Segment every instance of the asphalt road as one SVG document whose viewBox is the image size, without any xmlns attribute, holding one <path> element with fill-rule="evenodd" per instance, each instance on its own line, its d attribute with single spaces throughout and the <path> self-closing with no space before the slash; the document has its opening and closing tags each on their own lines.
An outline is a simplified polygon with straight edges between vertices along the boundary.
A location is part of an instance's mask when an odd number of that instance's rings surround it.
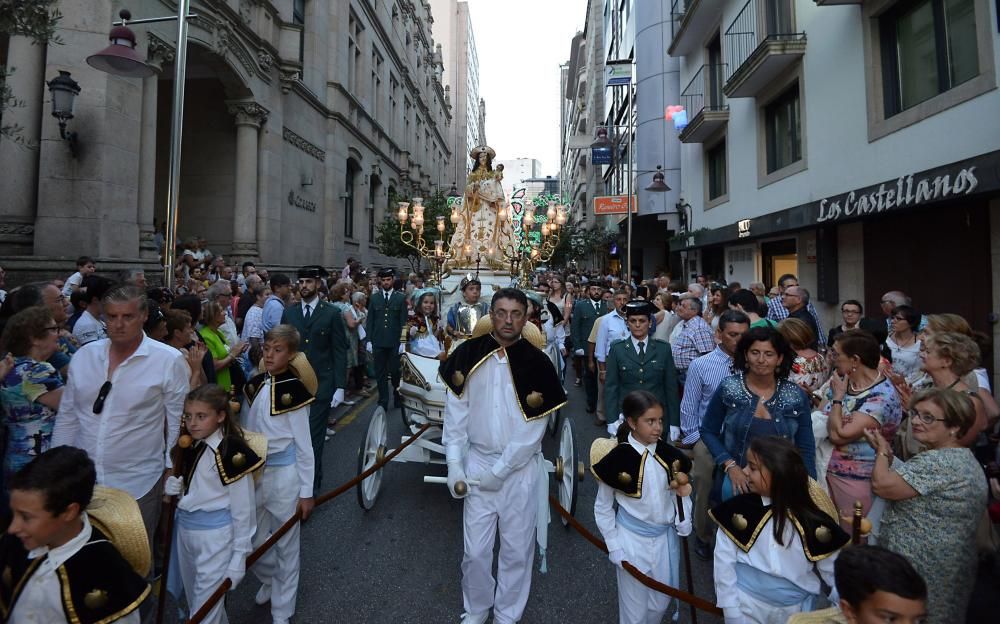
<svg viewBox="0 0 1000 624">
<path fill-rule="evenodd" d="M 445 475 L 444 467 L 410 463 L 392 463 L 386 467 L 381 491 L 373 509 L 365 513 L 357 503 L 356 488 L 318 508 L 303 528 L 300 588 L 295 623 L 458 623 L 463 609 L 460 585 L 460 566 L 462 555 L 462 502 L 451 499 L 444 485 L 423 484 L 424 474 Z M 522 621 L 526 624 L 567 622 L 584 623 L 617 622 L 617 596 L 614 569 L 605 555 L 573 531 L 564 528 L 555 514 L 549 528 L 548 573 L 539 573 L 540 560 L 536 555 L 531 595 Z M 375 404 L 371 401 L 346 410 L 342 408 L 338 433 L 326 443 L 324 486 L 331 489 L 357 475 L 358 453 Z M 235 623 L 270 622 L 269 608 L 254 605 L 253 598 L 260 584 L 251 573 L 227 599 L 229 619 Z M 574 422 L 579 455 L 585 462 L 592 439 L 604 433 L 585 411 L 583 389 L 573 387 L 569 370 L 569 406 L 562 411 Z M 590 474 L 580 483 L 576 517 L 597 535 L 592 512 L 597 485 Z M 710 564 L 691 557 L 697 594 L 714 601 Z M 395 449 L 404 431 L 399 409 L 389 410 L 389 446 Z M 553 459 L 557 445 L 554 437 L 544 441 L 545 457 Z M 699 612 L 698 622 L 714 623 L 722 620 Z M 690 622 L 689 609 L 684 608 L 679 621 Z"/>
</svg>

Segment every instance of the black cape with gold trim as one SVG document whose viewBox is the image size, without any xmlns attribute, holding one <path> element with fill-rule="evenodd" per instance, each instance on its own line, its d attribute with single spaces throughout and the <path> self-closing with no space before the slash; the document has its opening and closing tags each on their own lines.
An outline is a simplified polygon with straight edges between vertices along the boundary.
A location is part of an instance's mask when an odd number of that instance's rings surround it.
<svg viewBox="0 0 1000 624">
<path fill-rule="evenodd" d="M 230 435 L 221 441 L 217 449 L 213 451 L 217 470 L 223 485 L 227 486 L 263 466 L 265 460 L 256 454 L 242 437 L 235 435 Z M 186 494 L 191 483 L 194 471 L 201 456 L 207 450 L 212 451 L 211 447 L 205 443 L 200 443 L 182 450 L 182 473 L 185 477 L 184 486 Z"/>
<path fill-rule="evenodd" d="M 645 462 L 648 450 L 640 454 L 629 442 L 621 442 L 591 467 L 592 474 L 601 482 L 633 498 L 641 498 Z M 682 452 L 663 440 L 658 440 L 653 458 L 667 471 L 669 481 L 674 479 L 675 473 L 673 466 L 675 461 L 679 461 L 679 472 L 690 473 L 692 461 Z"/>
<path fill-rule="evenodd" d="M 270 412 L 272 416 L 288 413 L 314 402 L 315 398 L 302 381 L 289 369 L 282 373 L 271 377 L 270 392 Z M 269 375 L 266 371 L 251 378 L 244 387 L 244 392 L 248 402 L 252 404 L 260 391 L 264 387 Z"/>
<path fill-rule="evenodd" d="M 558 375 L 546 354 L 523 338 L 505 348 L 509 368 L 520 408 L 526 421 L 531 421 L 545 416 L 563 406 L 567 398 Z M 502 347 L 491 334 L 488 334 L 463 341 L 440 366 L 439 373 L 442 380 L 456 396 L 462 397 L 468 379 L 486 359 Z"/>
<path fill-rule="evenodd" d="M 57 569 L 57 578 L 61 587 L 60 598 L 67 621 L 73 624 L 93 624 L 117 620 L 133 612 L 150 592 L 150 587 L 132 568 L 115 547 L 100 530 L 92 526 L 91 538 L 84 546 Z M 0 540 L 0 613 L 7 622 L 25 585 L 47 555 L 32 560 L 28 559 L 28 552 L 17 537 L 5 533 Z"/>
<path fill-rule="evenodd" d="M 733 497 L 710 510 L 709 515 L 720 527 L 727 536 L 744 552 L 749 552 L 759 536 L 773 516 L 772 506 L 764 504 L 762 498 L 758 494 L 749 493 Z M 805 555 L 809 561 L 815 562 L 830 556 L 850 541 L 850 536 L 835 521 L 824 514 L 820 514 L 820 519 L 803 521 L 793 516 L 789 518 L 793 526 L 799 534 Z"/>
</svg>

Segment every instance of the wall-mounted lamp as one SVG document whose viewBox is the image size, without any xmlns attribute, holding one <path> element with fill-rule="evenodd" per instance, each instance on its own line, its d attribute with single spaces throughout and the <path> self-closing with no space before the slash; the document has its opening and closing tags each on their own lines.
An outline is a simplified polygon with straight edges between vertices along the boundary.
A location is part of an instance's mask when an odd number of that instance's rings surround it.
<svg viewBox="0 0 1000 624">
<path fill-rule="evenodd" d="M 688 213 L 691 207 L 683 198 L 679 198 L 679 200 L 675 205 L 677 211 L 679 224 L 681 232 L 689 231 L 689 225 L 691 220 Z"/>
<path fill-rule="evenodd" d="M 455 197 L 461 197 L 461 195 L 457 189 L 456 183 L 453 182 L 446 196 L 450 198 Z"/>
<path fill-rule="evenodd" d="M 75 98 L 81 91 L 79 84 L 71 78 L 70 72 L 60 70 L 59 75 L 46 83 L 52 96 L 52 115 L 58 119 L 61 138 L 68 142 L 70 151 L 73 158 L 77 157 L 78 150 L 77 133 L 67 131 L 67 121 L 74 117 L 73 110 Z"/>
</svg>

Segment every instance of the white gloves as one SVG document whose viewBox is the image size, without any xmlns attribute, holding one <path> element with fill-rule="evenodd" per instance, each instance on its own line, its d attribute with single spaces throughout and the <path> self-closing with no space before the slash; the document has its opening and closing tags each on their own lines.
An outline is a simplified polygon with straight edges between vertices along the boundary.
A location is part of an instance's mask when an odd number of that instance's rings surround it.
<svg viewBox="0 0 1000 624">
<path fill-rule="evenodd" d="M 417 327 L 412 325 L 409 329 L 408 333 L 411 338 L 415 337 L 417 334 Z"/>
<path fill-rule="evenodd" d="M 724 613 L 724 618 L 725 624 L 746 624 L 747 620 L 739 607 L 728 607 L 723 609 Z"/>
<path fill-rule="evenodd" d="M 692 521 L 690 516 L 683 521 L 676 524 L 676 531 L 680 537 L 686 537 L 690 535 L 692 530 Z"/>
<path fill-rule="evenodd" d="M 580 348 L 581 349 L 576 349 L 574 353 L 577 356 L 585 356 L 585 352 L 584 349 Z"/>
<path fill-rule="evenodd" d="M 620 567 L 624 558 L 624 551 L 621 549 L 617 549 L 609 551 L 609 559 L 611 562 L 613 564 Z"/>
<path fill-rule="evenodd" d="M 449 461 L 447 465 L 448 467 L 447 483 L 449 491 L 454 498 L 459 499 L 464 498 L 468 493 L 460 495 L 455 492 L 455 484 L 460 481 L 466 482 L 467 480 L 464 470 L 460 461 Z"/>
<path fill-rule="evenodd" d="M 371 342 L 367 342 L 365 346 L 367 353 L 372 354 L 373 352 L 373 348 Z"/>
<path fill-rule="evenodd" d="M 498 491 L 504 482 L 490 470 L 486 470 L 479 478 L 479 488 L 483 491 Z"/>
<path fill-rule="evenodd" d="M 669 428 L 669 443 L 681 439 L 681 431 L 679 427 L 671 425 Z"/>
<path fill-rule="evenodd" d="M 166 495 L 173 496 L 181 495 L 184 487 L 184 477 L 169 476 L 164 485 L 164 492 Z"/>
<path fill-rule="evenodd" d="M 402 343 L 401 343 L 398 350 L 398 354 L 402 355 L 403 354 L 404 354 L 406 349 L 406 345 Z"/>
<path fill-rule="evenodd" d="M 345 394 L 344 389 L 338 388 L 335 392 L 332 398 L 330 405 L 331 408 L 336 408 L 344 402 Z"/>
<path fill-rule="evenodd" d="M 234 590 L 239 584 L 244 577 L 246 572 L 245 563 L 245 553 L 239 552 L 234 553 L 227 569 L 226 576 L 230 579 L 232 583 L 230 591 Z"/>
</svg>

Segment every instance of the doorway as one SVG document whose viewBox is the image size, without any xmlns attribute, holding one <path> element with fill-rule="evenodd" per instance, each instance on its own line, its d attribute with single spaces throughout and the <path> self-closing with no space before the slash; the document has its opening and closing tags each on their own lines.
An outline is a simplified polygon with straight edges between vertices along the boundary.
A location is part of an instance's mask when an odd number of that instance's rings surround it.
<svg viewBox="0 0 1000 624">
<path fill-rule="evenodd" d="M 762 269 L 762 280 L 768 289 L 777 285 L 777 279 L 784 274 L 790 274 L 797 275 L 797 246 L 796 239 L 791 238 L 777 241 L 766 242 L 761 244 Z"/>
</svg>

